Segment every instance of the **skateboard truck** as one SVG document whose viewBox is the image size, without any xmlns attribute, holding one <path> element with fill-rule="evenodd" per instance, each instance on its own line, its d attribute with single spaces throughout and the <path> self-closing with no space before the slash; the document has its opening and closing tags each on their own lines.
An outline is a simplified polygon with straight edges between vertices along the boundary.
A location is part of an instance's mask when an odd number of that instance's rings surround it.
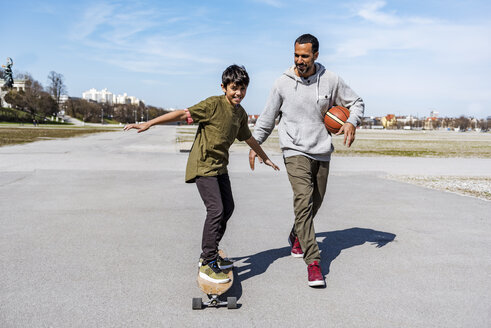
<svg viewBox="0 0 491 328">
<path fill-rule="evenodd" d="M 209 300 L 203 303 L 201 298 L 193 298 L 193 302 L 192 306 L 193 310 L 201 309 L 204 307 L 202 306 L 210 307 L 214 307 L 227 306 L 228 309 L 237 309 L 237 298 L 235 297 L 227 297 L 227 301 L 223 301 L 218 298 L 218 295 L 214 294 L 210 294 L 212 295 L 208 295 Z"/>
</svg>

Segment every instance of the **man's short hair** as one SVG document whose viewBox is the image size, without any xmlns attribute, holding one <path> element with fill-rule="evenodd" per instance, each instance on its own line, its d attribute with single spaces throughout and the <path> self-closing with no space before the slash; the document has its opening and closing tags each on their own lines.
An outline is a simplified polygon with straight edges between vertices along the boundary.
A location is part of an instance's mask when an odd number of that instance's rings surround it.
<svg viewBox="0 0 491 328">
<path fill-rule="evenodd" d="M 245 67 L 233 64 L 226 68 L 222 75 L 222 83 L 225 88 L 228 84 L 233 83 L 238 86 L 241 85 L 248 86 L 248 85 L 250 81 L 249 76 L 245 68 Z"/>
<path fill-rule="evenodd" d="M 310 34 L 304 34 L 302 35 L 296 39 L 294 44 L 298 43 L 301 44 L 311 43 L 312 45 L 312 52 L 315 54 L 319 49 L 319 44 L 318 39 L 314 36 Z"/>
</svg>

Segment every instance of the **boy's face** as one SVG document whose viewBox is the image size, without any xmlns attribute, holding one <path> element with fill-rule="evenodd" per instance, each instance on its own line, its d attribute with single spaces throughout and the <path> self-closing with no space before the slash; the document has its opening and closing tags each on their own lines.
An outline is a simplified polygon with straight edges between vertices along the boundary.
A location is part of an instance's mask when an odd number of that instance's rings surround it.
<svg viewBox="0 0 491 328">
<path fill-rule="evenodd" d="M 247 89 L 247 86 L 243 85 L 237 85 L 234 83 L 230 83 L 225 88 L 223 84 L 221 85 L 222 89 L 225 94 L 227 101 L 234 106 L 235 106 L 239 105 L 243 98 L 245 97 Z"/>
</svg>

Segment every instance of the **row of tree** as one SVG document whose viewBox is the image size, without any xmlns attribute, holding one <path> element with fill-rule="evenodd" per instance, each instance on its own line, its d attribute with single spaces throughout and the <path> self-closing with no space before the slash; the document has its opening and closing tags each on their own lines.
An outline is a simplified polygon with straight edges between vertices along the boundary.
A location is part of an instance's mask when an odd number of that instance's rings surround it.
<svg viewBox="0 0 491 328">
<path fill-rule="evenodd" d="M 140 105 L 122 104 L 110 104 L 93 102 L 78 98 L 70 98 L 64 103 L 63 107 L 66 115 L 76 118 L 85 122 L 98 123 L 104 123 L 108 120 L 124 123 L 130 123 L 146 121 L 152 119 L 168 112 L 169 111 L 152 106 L 145 106 L 142 102 Z"/>
<path fill-rule="evenodd" d="M 456 118 L 447 118 L 449 117 L 432 119 L 424 118 L 414 118 L 408 121 L 401 120 L 397 120 L 387 128 L 394 129 L 402 129 L 406 127 L 409 127 L 413 129 L 458 129 L 463 131 L 470 129 L 480 129 L 486 131 L 491 129 L 491 121 L 489 118 L 485 119 L 479 119 L 463 116 Z M 381 118 L 370 119 L 372 118 L 363 118 L 361 125 L 365 128 L 371 128 L 374 126 L 382 126 Z"/>
<path fill-rule="evenodd" d="M 25 80 L 25 90 L 18 90 L 15 88 L 3 90 L 8 91 L 3 99 L 12 106 L 12 108 L 28 113 L 32 121 L 45 122 L 48 118 L 56 116 L 60 111 L 64 111 L 65 114 L 86 122 L 99 123 L 105 123 L 107 120 L 125 123 L 130 123 L 149 120 L 169 111 L 152 106 L 145 106 L 142 102 L 138 105 L 122 104 L 115 104 L 115 105 L 93 102 L 78 98 L 69 98 L 61 103 L 60 99 L 67 91 L 62 74 L 51 71 L 47 79 L 48 83 L 46 88 L 28 73 L 24 73 L 16 74 L 15 80 Z M 6 120 L 11 120 L 21 122 L 26 120 L 25 116 L 13 115 L 1 115 Z M 5 73 L 0 68 L 0 78 L 3 79 Z M 3 109 L 2 112 L 9 109 Z"/>
</svg>

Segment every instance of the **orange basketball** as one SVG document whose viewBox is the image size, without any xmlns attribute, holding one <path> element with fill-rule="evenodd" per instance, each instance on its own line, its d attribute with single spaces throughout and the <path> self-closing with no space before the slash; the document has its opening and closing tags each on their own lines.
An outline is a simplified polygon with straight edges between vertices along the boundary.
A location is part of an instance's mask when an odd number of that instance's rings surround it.
<svg viewBox="0 0 491 328">
<path fill-rule="evenodd" d="M 326 127 L 329 132 L 333 133 L 337 133 L 344 124 L 349 117 L 350 113 L 348 109 L 340 106 L 334 106 L 328 110 L 324 118 L 324 122 Z"/>
</svg>

